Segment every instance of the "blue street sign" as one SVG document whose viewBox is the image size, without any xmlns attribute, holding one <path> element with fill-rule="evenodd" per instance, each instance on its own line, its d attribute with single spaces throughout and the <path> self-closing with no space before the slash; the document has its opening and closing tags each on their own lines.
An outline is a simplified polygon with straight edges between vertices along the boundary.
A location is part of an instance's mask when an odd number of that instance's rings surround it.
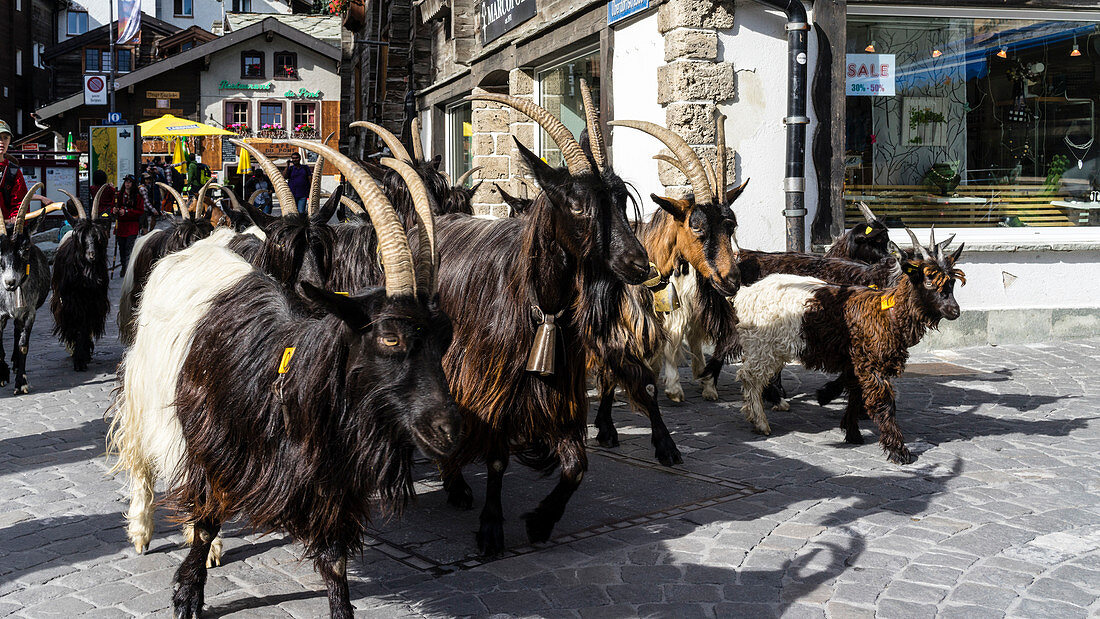
<svg viewBox="0 0 1100 619">
<path fill-rule="evenodd" d="M 118 112 L 112 112 L 108 114 L 107 120 L 107 124 L 123 124 L 122 115 Z"/>
<path fill-rule="evenodd" d="M 649 0 L 609 0 L 608 5 L 608 17 L 607 22 L 609 25 L 649 8 Z"/>
</svg>

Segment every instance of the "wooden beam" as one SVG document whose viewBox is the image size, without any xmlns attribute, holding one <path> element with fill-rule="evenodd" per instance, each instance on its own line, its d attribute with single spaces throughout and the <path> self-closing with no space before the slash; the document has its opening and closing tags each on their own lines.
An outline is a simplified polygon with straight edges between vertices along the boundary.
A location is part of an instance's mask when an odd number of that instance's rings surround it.
<svg viewBox="0 0 1100 619">
<path fill-rule="evenodd" d="M 845 97 L 845 82 L 846 18 L 847 0 L 816 0 L 814 7 L 814 29 L 818 43 L 818 64 L 812 79 L 811 98 L 818 120 L 811 147 L 816 171 L 818 190 L 818 206 L 811 228 L 811 245 L 825 245 L 841 234 L 845 227 L 843 191 L 845 127 L 846 118 Z"/>
</svg>

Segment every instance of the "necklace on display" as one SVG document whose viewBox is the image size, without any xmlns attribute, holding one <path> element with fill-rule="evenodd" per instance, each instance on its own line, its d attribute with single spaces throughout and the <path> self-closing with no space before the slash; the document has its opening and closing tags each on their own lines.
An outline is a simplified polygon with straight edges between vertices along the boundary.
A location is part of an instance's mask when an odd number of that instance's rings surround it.
<svg viewBox="0 0 1100 619">
<path fill-rule="evenodd" d="M 1077 167 L 1081 170 L 1083 167 L 1083 160 L 1094 143 L 1095 137 L 1093 137 L 1083 144 L 1073 143 L 1068 134 L 1064 136 L 1064 141 L 1071 150 L 1077 160 Z"/>
</svg>

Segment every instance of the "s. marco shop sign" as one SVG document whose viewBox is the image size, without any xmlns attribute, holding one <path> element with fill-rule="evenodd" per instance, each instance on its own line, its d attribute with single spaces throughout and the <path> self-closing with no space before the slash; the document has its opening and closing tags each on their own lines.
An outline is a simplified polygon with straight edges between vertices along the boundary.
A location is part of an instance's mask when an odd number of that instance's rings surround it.
<svg viewBox="0 0 1100 619">
<path fill-rule="evenodd" d="M 895 54 L 847 54 L 846 59 L 846 96 L 895 96 Z"/>
</svg>

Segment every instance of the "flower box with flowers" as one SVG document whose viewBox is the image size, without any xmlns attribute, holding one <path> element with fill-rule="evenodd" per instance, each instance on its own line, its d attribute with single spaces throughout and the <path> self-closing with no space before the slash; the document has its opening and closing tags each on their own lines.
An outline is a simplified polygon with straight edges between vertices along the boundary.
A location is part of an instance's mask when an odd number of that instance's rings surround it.
<svg viewBox="0 0 1100 619">
<path fill-rule="evenodd" d="M 252 132 L 250 126 L 246 123 L 233 123 L 226 126 L 226 130 L 232 131 L 236 133 L 242 137 L 247 137 L 251 136 Z"/>
<path fill-rule="evenodd" d="M 264 123 L 257 133 L 258 137 L 265 138 L 286 138 L 286 130 L 282 125 L 277 123 L 273 124 L 268 124 Z"/>
<path fill-rule="evenodd" d="M 294 129 L 294 135 L 299 138 L 306 139 L 317 139 L 319 135 L 316 128 L 312 125 L 307 123 L 298 124 Z"/>
</svg>

